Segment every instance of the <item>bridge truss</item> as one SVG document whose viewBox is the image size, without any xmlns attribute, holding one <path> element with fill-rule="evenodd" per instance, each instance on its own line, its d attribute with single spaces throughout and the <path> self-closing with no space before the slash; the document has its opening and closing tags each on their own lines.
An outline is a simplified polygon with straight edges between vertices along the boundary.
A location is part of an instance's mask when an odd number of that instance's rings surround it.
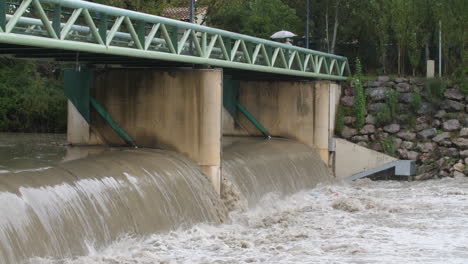
<svg viewBox="0 0 468 264">
<path fill-rule="evenodd" d="M 24 55 L 28 50 L 20 47 L 32 47 L 38 57 L 57 57 L 61 55 L 55 51 L 69 51 L 73 55 L 80 52 L 91 55 L 94 59 L 99 60 L 100 56 L 109 64 L 109 56 L 125 57 L 129 60 L 144 60 L 203 65 L 279 75 L 332 80 L 346 80 L 350 73 L 349 63 L 346 57 L 334 55 L 217 29 L 123 9 L 77 0 L 32 0 L 12 1 L 0 0 L 0 45 L 5 45 L 0 49 L 0 54 Z M 42 52 L 37 55 L 38 47 Z"/>
</svg>

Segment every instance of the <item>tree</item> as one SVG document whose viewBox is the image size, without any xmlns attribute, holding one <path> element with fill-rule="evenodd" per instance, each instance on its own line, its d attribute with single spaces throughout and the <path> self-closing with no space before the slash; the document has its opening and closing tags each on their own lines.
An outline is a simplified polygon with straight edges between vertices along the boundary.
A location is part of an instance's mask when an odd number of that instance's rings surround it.
<svg viewBox="0 0 468 264">
<path fill-rule="evenodd" d="M 302 24 L 297 15 L 295 10 L 291 8 L 280 0 L 255 0 L 251 1 L 241 0 L 228 1 L 216 14 L 211 13 L 208 20 L 211 25 L 232 31 L 268 39 L 270 35 L 277 31 L 284 30 L 294 31 Z"/>
</svg>

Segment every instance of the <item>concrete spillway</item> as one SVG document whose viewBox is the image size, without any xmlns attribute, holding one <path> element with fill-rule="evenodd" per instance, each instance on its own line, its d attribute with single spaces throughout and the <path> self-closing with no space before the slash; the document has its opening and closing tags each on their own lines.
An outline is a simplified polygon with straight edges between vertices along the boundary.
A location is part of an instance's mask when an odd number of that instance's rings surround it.
<svg viewBox="0 0 468 264">
<path fill-rule="evenodd" d="M 150 150 L 126 150 L 98 155 L 84 159 L 63 163 L 56 167 L 34 172 L 27 172 L 0 174 L 0 210 L 2 214 L 0 221 L 0 263 L 20 263 L 33 257 L 63 258 L 86 254 L 90 243 L 97 248 L 106 246 L 124 235 L 144 235 L 187 227 L 195 223 L 204 222 L 216 224 L 222 222 L 226 215 L 226 207 L 209 182 L 196 165 L 174 152 Z M 239 201 L 243 200 L 252 205 L 268 192 L 290 193 L 314 186 L 317 182 L 327 180 L 329 176 L 325 166 L 314 151 L 302 144 L 285 140 L 275 140 L 267 141 L 250 139 L 227 143 L 224 149 L 223 170 L 226 186 L 230 185 L 240 194 Z"/>
</svg>

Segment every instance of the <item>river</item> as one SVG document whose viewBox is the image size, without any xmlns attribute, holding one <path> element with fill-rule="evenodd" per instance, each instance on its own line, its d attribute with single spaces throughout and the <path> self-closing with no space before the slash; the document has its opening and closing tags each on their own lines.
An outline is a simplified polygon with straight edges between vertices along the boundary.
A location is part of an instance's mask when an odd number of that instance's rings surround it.
<svg viewBox="0 0 468 264">
<path fill-rule="evenodd" d="M 374 182 L 366 179 L 350 183 L 328 183 L 287 196 L 276 193 L 267 194 L 253 206 L 231 212 L 225 224 L 210 224 L 200 223 L 188 228 L 181 228 L 166 232 L 143 235 L 123 235 L 107 246 L 97 246 L 91 241 L 86 241 L 87 253 L 72 257 L 58 258 L 32 258 L 27 263 L 50 264 L 97 264 L 210 263 L 400 263 L 468 263 L 468 177 L 417 182 L 391 181 Z M 10 142 L 0 139 L 1 169 L 10 171 L 32 169 L 31 157 L 38 157 L 38 166 L 53 166 L 64 152 L 63 139 L 49 138 L 53 148 L 40 149 L 34 156 L 32 151 L 14 152 L 15 147 L 21 139 L 8 137 Z M 15 154 L 8 159 L 5 152 Z"/>
</svg>

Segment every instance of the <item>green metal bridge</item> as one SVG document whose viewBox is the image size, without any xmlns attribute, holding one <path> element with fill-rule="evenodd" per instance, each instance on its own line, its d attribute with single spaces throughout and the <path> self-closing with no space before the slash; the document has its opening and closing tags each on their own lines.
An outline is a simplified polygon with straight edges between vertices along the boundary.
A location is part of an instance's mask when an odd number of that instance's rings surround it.
<svg viewBox="0 0 468 264">
<path fill-rule="evenodd" d="M 125 66 L 150 67 L 169 67 L 185 65 L 205 65 L 243 72 L 263 73 L 282 78 L 290 77 L 308 79 L 345 80 L 351 74 L 347 58 L 226 31 L 156 16 L 79 0 L 32 0 L 12 1 L 0 0 L 0 55 L 12 55 L 22 58 L 53 58 L 58 61 L 95 64 L 115 64 Z"/>
</svg>

